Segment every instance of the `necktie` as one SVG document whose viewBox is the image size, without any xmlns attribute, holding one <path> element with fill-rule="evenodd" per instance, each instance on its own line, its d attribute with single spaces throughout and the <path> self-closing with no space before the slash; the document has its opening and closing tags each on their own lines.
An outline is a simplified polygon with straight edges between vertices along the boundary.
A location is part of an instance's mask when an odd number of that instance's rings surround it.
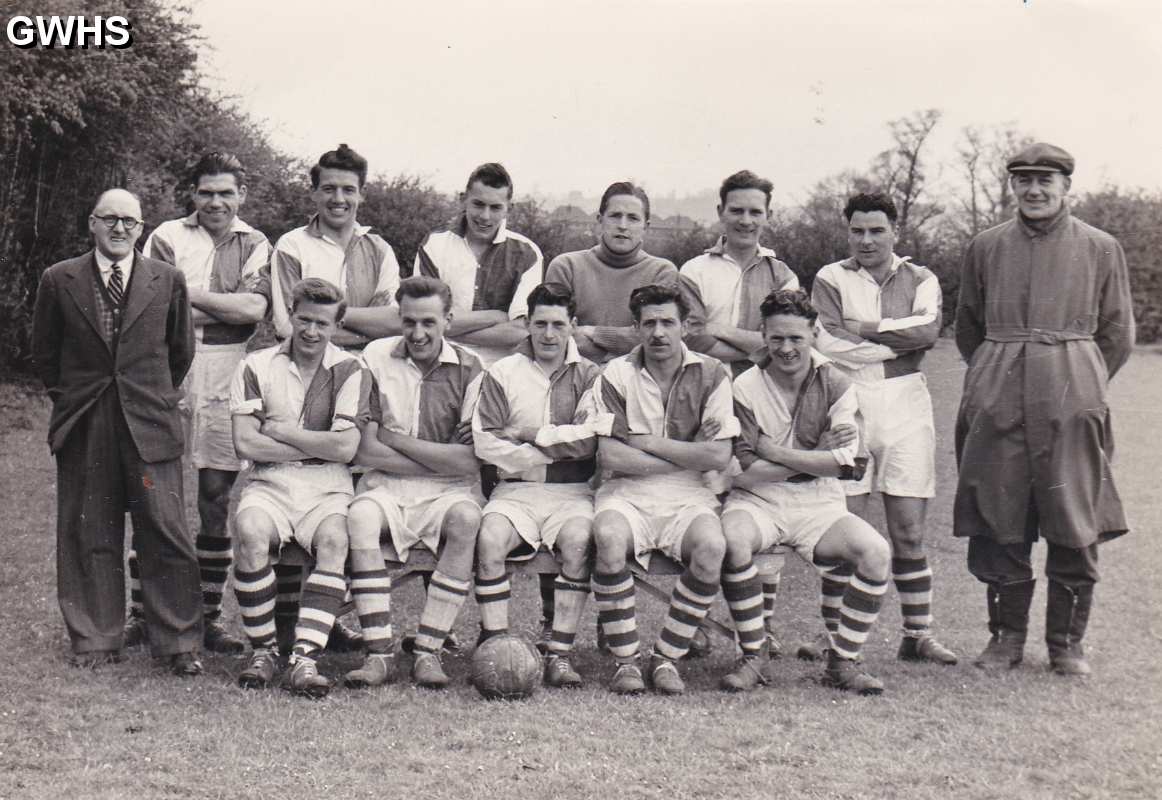
<svg viewBox="0 0 1162 800">
<path fill-rule="evenodd" d="M 120 306 L 122 302 L 124 290 L 122 271 L 117 263 L 113 263 L 111 270 L 111 274 L 107 288 L 110 296 L 115 305 Z"/>
</svg>

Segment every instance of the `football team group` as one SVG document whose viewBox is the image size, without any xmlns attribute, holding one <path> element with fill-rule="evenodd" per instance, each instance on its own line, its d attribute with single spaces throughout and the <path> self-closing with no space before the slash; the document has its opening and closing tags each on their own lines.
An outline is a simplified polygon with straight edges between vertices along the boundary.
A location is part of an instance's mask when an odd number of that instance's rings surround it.
<svg viewBox="0 0 1162 800">
<path fill-rule="evenodd" d="M 505 225 L 514 185 L 503 165 L 483 163 L 467 179 L 457 220 L 425 238 L 405 279 L 390 244 L 357 221 L 369 165 L 343 144 L 309 171 L 316 215 L 274 245 L 238 216 L 247 196 L 246 172 L 235 156 L 203 155 L 189 177 L 193 214 L 160 224 L 137 251 L 144 224 L 139 199 L 123 188 L 103 192 L 88 218 L 95 249 L 45 270 L 35 303 L 34 359 L 53 404 L 49 440 L 58 468 L 57 589 L 76 665 L 94 667 L 122 660 L 124 648 L 143 643 L 177 675 L 197 675 L 200 649 L 248 655 L 240 686 L 272 686 L 287 658 L 286 687 L 319 698 L 332 688 L 316 664 L 325 647 L 363 651 L 364 662 L 341 679 L 350 688 L 392 682 L 404 649 L 415 685 L 445 688 L 444 651 L 459 646 L 451 630 L 470 592 L 479 606 L 479 643 L 508 630 L 512 564 L 546 549 L 557 557 L 558 573 L 542 577 L 544 683 L 559 689 L 583 684 L 571 658 L 588 595 L 595 596 L 599 645 L 611 658 L 610 691 L 684 693 L 678 662 L 705 637 L 700 628 L 720 588 L 732 618 L 738 656 L 721 674 L 721 689 L 742 692 L 770 682 L 777 575 L 761 574 L 754 557 L 781 544 L 818 569 L 826 644 L 801 651 L 824 661 L 823 683 L 865 695 L 883 692 L 859 657 L 892 583 L 902 611 L 899 659 L 951 666 L 958 657 L 932 634 L 933 575 L 925 551 L 925 517 L 935 480 L 933 408 L 920 362 L 942 331 L 941 289 L 934 273 L 896 254 L 897 208 L 885 193 L 856 193 L 842 211 L 851 257 L 819 268 L 808 295 L 791 269 L 759 241 L 771 218 L 771 182 L 744 170 L 721 183 L 718 243 L 679 267 L 642 249 L 651 218 L 649 197 L 631 181 L 610 184 L 596 209 L 596 246 L 543 261 L 538 245 Z M 973 663 L 986 670 L 1005 670 L 1021 663 L 1034 582 L 1030 549 L 1039 537 L 1048 543 L 1046 641 L 1053 672 L 1088 675 L 1082 643 L 1098 577 L 1097 544 L 1128 529 L 1112 478 L 1107 382 L 1129 355 L 1135 330 L 1125 260 L 1115 239 L 1071 216 L 1067 200 L 1074 161 L 1062 148 L 1036 143 L 1007 162 L 1018 214 L 973 239 L 963 259 L 955 338 L 968 367 L 956 431 L 959 478 L 953 515 L 955 535 L 968 537 L 968 569 L 987 586 L 989 643 Z M 636 617 L 634 573 L 659 553 L 681 565 L 660 633 L 643 661 Z M 435 557 L 415 635 L 397 643 L 391 611 L 393 563 L 419 548 Z M 186 531 L 182 455 L 197 469 L 199 531 Z M 231 572 L 245 641 L 223 624 L 221 603 Z M 129 618 L 125 618 L 124 513 L 133 520 Z M 246 346 L 265 317 L 281 342 L 260 350 Z M 871 493 L 883 497 L 885 536 L 866 522 Z M 294 544 L 310 553 L 308 575 L 277 557 Z M 361 632 L 337 619 L 352 602 Z M 228 503 L 240 472 L 244 480 L 232 518 Z"/>
</svg>

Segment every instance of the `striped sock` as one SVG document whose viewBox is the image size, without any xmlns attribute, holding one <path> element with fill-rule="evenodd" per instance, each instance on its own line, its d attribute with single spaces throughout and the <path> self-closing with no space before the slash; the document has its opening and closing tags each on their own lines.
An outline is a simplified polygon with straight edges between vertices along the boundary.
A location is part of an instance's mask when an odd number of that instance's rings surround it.
<svg viewBox="0 0 1162 800">
<path fill-rule="evenodd" d="M 763 610 L 762 615 L 763 621 L 765 626 L 769 627 L 774 615 L 775 608 L 781 575 L 779 572 L 772 574 L 764 574 L 760 576 L 763 602 L 762 604 Z"/>
<path fill-rule="evenodd" d="M 438 653 L 442 647 L 445 639 L 454 624 L 460 608 L 470 590 L 470 581 L 457 579 L 449 576 L 437 569 L 432 574 L 425 603 L 414 644 L 415 652 Z"/>
<path fill-rule="evenodd" d="M 762 582 L 752 560 L 742 567 L 734 568 L 724 565 L 721 582 L 723 594 L 727 602 L 742 651 L 746 655 L 758 655 L 764 642 Z"/>
<path fill-rule="evenodd" d="M 508 611 L 511 594 L 511 584 L 507 574 L 502 574 L 499 578 L 485 579 L 476 578 L 475 587 L 475 596 L 479 609 L 481 629 L 481 641 L 508 630 Z"/>
<path fill-rule="evenodd" d="M 310 574 L 303 588 L 295 634 L 296 639 L 293 651 L 294 655 L 312 657 L 325 648 L 332 628 L 343 603 L 346 590 L 346 582 L 343 574 L 323 571 L 316 569 Z"/>
<path fill-rule="evenodd" d="M 925 556 L 913 559 L 893 558 L 891 563 L 892 575 L 900 600 L 904 631 L 904 636 L 917 637 L 927 633 L 931 625 L 932 572 Z"/>
<path fill-rule="evenodd" d="M 391 653 L 393 633 L 390 612 L 392 582 L 389 571 L 385 567 L 375 570 L 352 570 L 350 585 L 350 592 L 354 600 L 359 621 L 363 633 L 365 648 L 368 653 Z M 382 565 L 382 558 L 378 550 L 373 552 Z"/>
<path fill-rule="evenodd" d="M 130 602 L 129 613 L 134 616 L 144 617 L 143 597 L 139 563 L 135 549 L 131 548 L 128 555 L 128 565 L 130 592 Z"/>
<path fill-rule="evenodd" d="M 687 568 L 679 578 L 672 593 L 667 617 L 654 649 L 656 655 L 674 661 L 680 660 L 688 651 L 690 642 L 701 622 L 705 617 L 718 590 L 718 585 L 700 582 Z"/>
<path fill-rule="evenodd" d="M 821 574 L 821 612 L 824 623 L 829 635 L 833 638 L 839 627 L 840 611 L 844 594 L 849 584 L 853 570 L 853 566 L 845 562 L 820 562 L 816 564 Z"/>
<path fill-rule="evenodd" d="M 297 620 L 302 583 L 303 568 L 298 565 L 285 565 L 278 562 L 273 568 L 277 584 L 277 599 L 275 609 L 275 616 L 288 621 L 292 626 Z"/>
<path fill-rule="evenodd" d="M 248 573 L 235 565 L 234 573 L 235 581 L 235 593 L 239 606 L 244 631 L 255 650 L 275 648 L 276 644 L 276 631 L 274 622 L 276 590 L 276 584 L 273 571 L 269 564 L 256 571 Z"/>
<path fill-rule="evenodd" d="M 554 610 L 553 625 L 548 650 L 552 655 L 567 655 L 573 648 L 578 626 L 590 589 L 588 581 L 575 581 L 561 574 L 554 580 Z"/>
<path fill-rule="evenodd" d="M 606 642 L 614 658 L 620 662 L 629 661 L 637 657 L 640 645 L 636 621 L 636 598 L 633 578 L 627 567 L 618 572 L 608 575 L 594 572 L 591 581 L 598 612 L 598 621 L 604 631 Z"/>
<path fill-rule="evenodd" d="M 232 561 L 232 543 L 229 536 L 215 536 L 199 533 L 195 541 L 200 574 L 204 618 L 211 620 L 216 619 L 221 615 L 223 597 Z"/>
<path fill-rule="evenodd" d="M 876 581 L 856 572 L 852 577 L 844 594 L 838 630 L 832 637 L 832 647 L 841 658 L 857 659 L 862 646 L 865 642 L 872 626 L 878 616 L 888 580 Z"/>
</svg>

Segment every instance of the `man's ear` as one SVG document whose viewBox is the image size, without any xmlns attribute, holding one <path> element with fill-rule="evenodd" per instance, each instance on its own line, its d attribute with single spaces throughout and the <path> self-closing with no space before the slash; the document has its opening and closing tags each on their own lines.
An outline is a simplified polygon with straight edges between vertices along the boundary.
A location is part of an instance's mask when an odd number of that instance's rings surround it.
<svg viewBox="0 0 1162 800">
<path fill-rule="evenodd" d="M 1065 193 L 1069 193 L 1071 186 L 1071 176 L 1063 176 L 1064 185 L 1064 189 Z"/>
</svg>

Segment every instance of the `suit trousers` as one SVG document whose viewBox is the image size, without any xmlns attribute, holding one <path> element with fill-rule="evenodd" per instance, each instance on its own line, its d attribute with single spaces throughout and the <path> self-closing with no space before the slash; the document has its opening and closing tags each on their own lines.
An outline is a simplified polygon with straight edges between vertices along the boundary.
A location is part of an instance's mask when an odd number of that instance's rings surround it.
<svg viewBox="0 0 1162 800">
<path fill-rule="evenodd" d="M 75 653 L 122 649 L 125 608 L 124 561 L 125 511 L 131 515 L 142 576 L 143 601 L 152 655 L 159 657 L 197 650 L 202 640 L 202 605 L 196 552 L 186 526 L 181 458 L 151 463 L 143 462 L 127 426 L 116 387 L 110 385 L 77 423 L 57 453 L 58 501 L 57 542 L 58 599 Z"/>
</svg>

